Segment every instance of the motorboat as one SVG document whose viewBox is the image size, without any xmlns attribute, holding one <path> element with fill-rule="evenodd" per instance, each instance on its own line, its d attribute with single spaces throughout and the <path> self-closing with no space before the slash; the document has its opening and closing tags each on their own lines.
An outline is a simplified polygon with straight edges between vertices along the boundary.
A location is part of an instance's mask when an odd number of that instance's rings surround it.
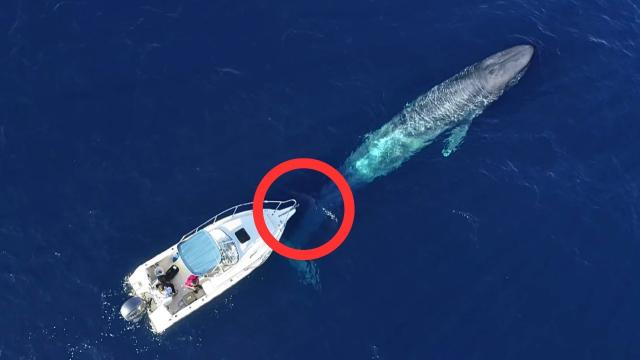
<svg viewBox="0 0 640 360">
<path fill-rule="evenodd" d="M 272 252 L 258 233 L 253 218 L 253 203 L 244 203 L 225 210 L 184 235 L 178 243 L 160 253 L 136 268 L 126 281 L 132 297 L 125 302 L 120 309 L 122 317 L 128 321 L 137 322 L 147 315 L 153 332 L 162 333 L 169 327 L 220 295 L 265 262 Z M 264 201 L 264 216 L 266 225 L 275 238 L 279 240 L 284 232 L 288 220 L 295 214 L 298 203 L 293 199 L 283 201 Z"/>
</svg>

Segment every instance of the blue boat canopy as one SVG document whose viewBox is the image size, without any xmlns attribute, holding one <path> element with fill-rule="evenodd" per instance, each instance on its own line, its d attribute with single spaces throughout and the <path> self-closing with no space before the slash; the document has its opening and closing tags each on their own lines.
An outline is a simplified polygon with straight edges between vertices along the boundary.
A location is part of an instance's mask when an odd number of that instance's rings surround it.
<svg viewBox="0 0 640 360">
<path fill-rule="evenodd" d="M 208 231 L 204 230 L 200 230 L 193 235 L 188 239 L 178 245 L 178 253 L 183 262 L 189 270 L 192 273 L 199 276 L 206 274 L 215 268 L 221 262 L 221 254 L 218 245 Z"/>
</svg>

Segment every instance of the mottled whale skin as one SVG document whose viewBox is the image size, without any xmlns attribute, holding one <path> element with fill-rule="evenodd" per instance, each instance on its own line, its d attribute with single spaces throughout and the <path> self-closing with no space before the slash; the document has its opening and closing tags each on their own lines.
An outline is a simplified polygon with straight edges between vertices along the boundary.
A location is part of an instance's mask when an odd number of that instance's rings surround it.
<svg viewBox="0 0 640 360">
<path fill-rule="evenodd" d="M 518 82 L 526 70 L 533 56 L 534 48 L 529 45 L 519 45 L 497 53 L 477 63 L 466 68 L 458 74 L 438 85 L 406 106 L 403 110 L 381 128 L 367 135 L 364 142 L 348 157 L 341 170 L 351 185 L 355 186 L 367 183 L 396 169 L 413 155 L 445 132 L 450 131 L 449 137 L 445 141 L 445 146 L 441 154 L 448 156 L 460 146 L 472 120 L 509 88 Z"/>
</svg>

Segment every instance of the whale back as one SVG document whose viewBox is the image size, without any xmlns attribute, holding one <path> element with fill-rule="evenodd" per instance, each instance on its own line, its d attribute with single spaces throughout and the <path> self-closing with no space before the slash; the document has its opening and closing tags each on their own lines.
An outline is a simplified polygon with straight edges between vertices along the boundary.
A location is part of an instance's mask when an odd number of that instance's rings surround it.
<svg viewBox="0 0 640 360">
<path fill-rule="evenodd" d="M 342 170 L 350 184 L 354 186 L 367 183 L 396 169 L 417 152 L 434 140 L 444 132 L 461 124 L 469 121 L 481 113 L 485 107 L 498 97 L 485 91 L 476 72 L 476 65 L 474 64 L 430 90 L 412 102 L 407 104 L 402 111 L 380 129 L 366 135 L 363 143 L 349 157 L 343 166 Z"/>
<path fill-rule="evenodd" d="M 457 126 L 459 122 L 477 116 L 488 105 L 497 99 L 497 95 L 487 92 L 484 88 L 476 70 L 477 63 L 466 68 L 459 73 L 434 87 L 426 93 L 407 105 L 400 114 L 406 125 L 406 129 L 416 136 L 438 135 L 442 132 L 452 127 Z"/>
</svg>

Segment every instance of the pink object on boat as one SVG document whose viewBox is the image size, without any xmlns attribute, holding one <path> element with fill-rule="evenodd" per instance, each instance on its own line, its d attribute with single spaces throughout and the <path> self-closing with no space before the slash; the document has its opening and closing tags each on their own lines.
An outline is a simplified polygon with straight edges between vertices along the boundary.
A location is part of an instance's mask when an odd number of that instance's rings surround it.
<svg viewBox="0 0 640 360">
<path fill-rule="evenodd" d="M 194 287 L 198 284 L 199 278 L 198 276 L 192 274 L 192 275 L 189 276 L 185 282 L 185 286 L 192 288 Z"/>
</svg>

